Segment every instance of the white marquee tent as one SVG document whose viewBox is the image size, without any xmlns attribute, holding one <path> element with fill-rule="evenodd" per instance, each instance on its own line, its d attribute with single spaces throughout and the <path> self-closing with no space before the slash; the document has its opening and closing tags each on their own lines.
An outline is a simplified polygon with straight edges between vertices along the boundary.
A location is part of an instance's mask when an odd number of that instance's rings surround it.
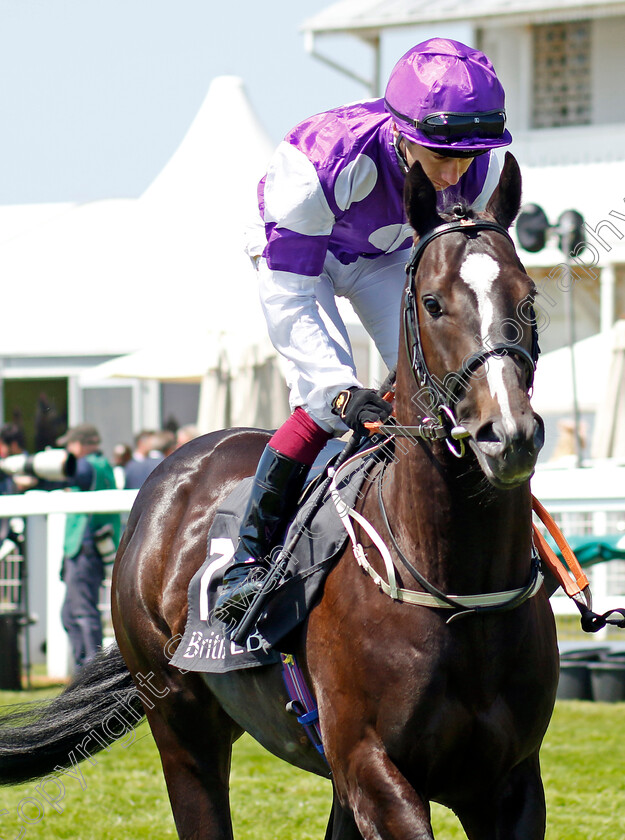
<svg viewBox="0 0 625 840">
<path fill-rule="evenodd" d="M 5 316 L 0 338 L 0 358 L 12 360 L 29 357 L 83 358 L 82 382 L 110 375 L 117 363 L 127 376 L 179 381 L 202 381 L 214 404 L 242 406 L 234 421 L 274 426 L 288 411 L 284 387 L 274 391 L 270 405 L 255 403 L 253 389 L 248 400 L 234 393 L 251 387 L 245 376 L 258 369 L 259 376 L 278 382 L 271 369 L 277 364 L 257 298 L 254 269 L 244 251 L 245 228 L 256 213 L 256 188 L 274 146 L 250 106 L 241 80 L 235 77 L 214 78 L 203 104 L 177 151 L 145 193 L 137 199 L 106 200 L 85 204 L 0 209 L 0 271 L 20 304 L 18 319 Z M 132 359 L 111 360 L 109 368 L 89 367 L 89 359 L 133 353 Z M 204 411 L 202 422 L 205 428 L 221 426 L 231 418 Z"/>
<path fill-rule="evenodd" d="M 240 301 L 252 287 L 253 273 L 243 251 L 243 228 L 254 212 L 256 187 L 273 146 L 253 113 L 240 79 L 233 76 L 214 79 L 202 106 L 177 151 L 144 194 L 138 199 L 103 200 L 85 204 L 22 208 L 0 207 L 0 268 L 28 311 L 28 318 L 5 322 L 0 335 L 0 356 L 33 353 L 88 355 L 133 351 L 172 331 L 187 332 L 186 324 L 210 326 L 229 312 L 233 297 Z"/>
<path fill-rule="evenodd" d="M 598 458 L 617 458 L 625 462 L 625 320 L 618 320 L 613 328 L 609 362 L 605 386 L 597 410 L 592 448 L 592 456 Z"/>
<path fill-rule="evenodd" d="M 597 334 L 579 341 L 574 346 L 575 381 L 579 408 L 581 412 L 596 412 L 607 386 L 612 338 L 611 332 Z M 573 386 L 571 350 L 566 346 L 542 355 L 539 359 L 535 376 L 532 405 L 539 414 L 570 414 L 573 409 Z"/>
<path fill-rule="evenodd" d="M 625 457 L 625 320 L 618 320 L 612 329 L 586 338 L 575 343 L 573 351 L 576 390 L 579 414 L 594 415 L 594 425 L 590 453 L 593 458 Z M 535 377 L 532 404 L 534 410 L 545 417 L 564 418 L 573 416 L 573 368 L 570 348 L 566 346 L 540 356 Z"/>
</svg>

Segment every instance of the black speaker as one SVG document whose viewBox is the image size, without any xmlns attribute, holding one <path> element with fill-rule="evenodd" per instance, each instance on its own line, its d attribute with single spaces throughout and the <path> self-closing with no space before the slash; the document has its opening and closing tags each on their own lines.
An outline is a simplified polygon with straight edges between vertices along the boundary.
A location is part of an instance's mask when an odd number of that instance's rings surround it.
<svg viewBox="0 0 625 840">
<path fill-rule="evenodd" d="M 545 246 L 547 233 L 550 228 L 550 225 L 545 213 L 539 205 L 533 204 L 528 204 L 523 206 L 517 219 L 516 224 L 516 231 L 517 237 L 522 248 L 533 253 L 540 251 Z"/>
</svg>

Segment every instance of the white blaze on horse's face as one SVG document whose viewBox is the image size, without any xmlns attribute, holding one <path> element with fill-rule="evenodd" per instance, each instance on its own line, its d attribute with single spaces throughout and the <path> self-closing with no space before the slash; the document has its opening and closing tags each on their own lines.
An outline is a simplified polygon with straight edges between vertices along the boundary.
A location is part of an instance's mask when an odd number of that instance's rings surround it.
<svg viewBox="0 0 625 840">
<path fill-rule="evenodd" d="M 460 277 L 476 295 L 481 327 L 481 341 L 483 347 L 488 347 L 492 341 L 491 331 L 494 319 L 494 311 L 492 291 L 492 287 L 500 272 L 500 267 L 496 260 L 489 255 L 481 253 L 474 253 L 467 256 L 460 269 Z M 504 357 L 491 357 L 486 362 L 486 376 L 491 395 L 496 399 L 499 405 L 504 428 L 510 433 L 515 431 L 515 422 L 510 407 L 507 388 L 504 381 Z"/>
</svg>

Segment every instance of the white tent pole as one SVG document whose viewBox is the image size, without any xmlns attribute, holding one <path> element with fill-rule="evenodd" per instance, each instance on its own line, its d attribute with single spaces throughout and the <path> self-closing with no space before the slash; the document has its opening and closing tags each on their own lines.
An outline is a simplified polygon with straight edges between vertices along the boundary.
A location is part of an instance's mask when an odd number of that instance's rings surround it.
<svg viewBox="0 0 625 840">
<path fill-rule="evenodd" d="M 574 438 L 577 463 L 577 467 L 582 467 L 583 448 L 580 433 L 580 419 L 579 404 L 577 390 L 577 381 L 575 361 L 575 319 L 573 293 L 574 287 L 570 262 L 568 257 L 566 261 L 567 281 L 568 292 L 565 296 L 565 304 L 570 353 L 570 364 L 572 391 L 572 405 L 574 429 Z"/>
<path fill-rule="evenodd" d="M 601 268 L 600 281 L 600 332 L 607 332 L 611 331 L 615 320 L 615 293 L 616 281 L 615 268 L 613 263 L 608 263 Z"/>
</svg>

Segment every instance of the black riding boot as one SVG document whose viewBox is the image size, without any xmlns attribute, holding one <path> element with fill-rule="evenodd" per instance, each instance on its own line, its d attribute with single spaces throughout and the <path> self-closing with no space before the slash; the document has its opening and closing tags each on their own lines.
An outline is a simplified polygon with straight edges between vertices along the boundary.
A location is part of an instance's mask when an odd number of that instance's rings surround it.
<svg viewBox="0 0 625 840">
<path fill-rule="evenodd" d="M 228 624 L 240 622 L 251 601 L 260 589 L 271 562 L 271 553 L 291 517 L 294 513 L 310 467 L 278 452 L 267 445 L 259 461 L 250 496 L 241 524 L 238 546 L 234 556 L 234 564 L 225 572 L 222 590 L 216 602 L 214 612 L 217 619 Z"/>
</svg>

